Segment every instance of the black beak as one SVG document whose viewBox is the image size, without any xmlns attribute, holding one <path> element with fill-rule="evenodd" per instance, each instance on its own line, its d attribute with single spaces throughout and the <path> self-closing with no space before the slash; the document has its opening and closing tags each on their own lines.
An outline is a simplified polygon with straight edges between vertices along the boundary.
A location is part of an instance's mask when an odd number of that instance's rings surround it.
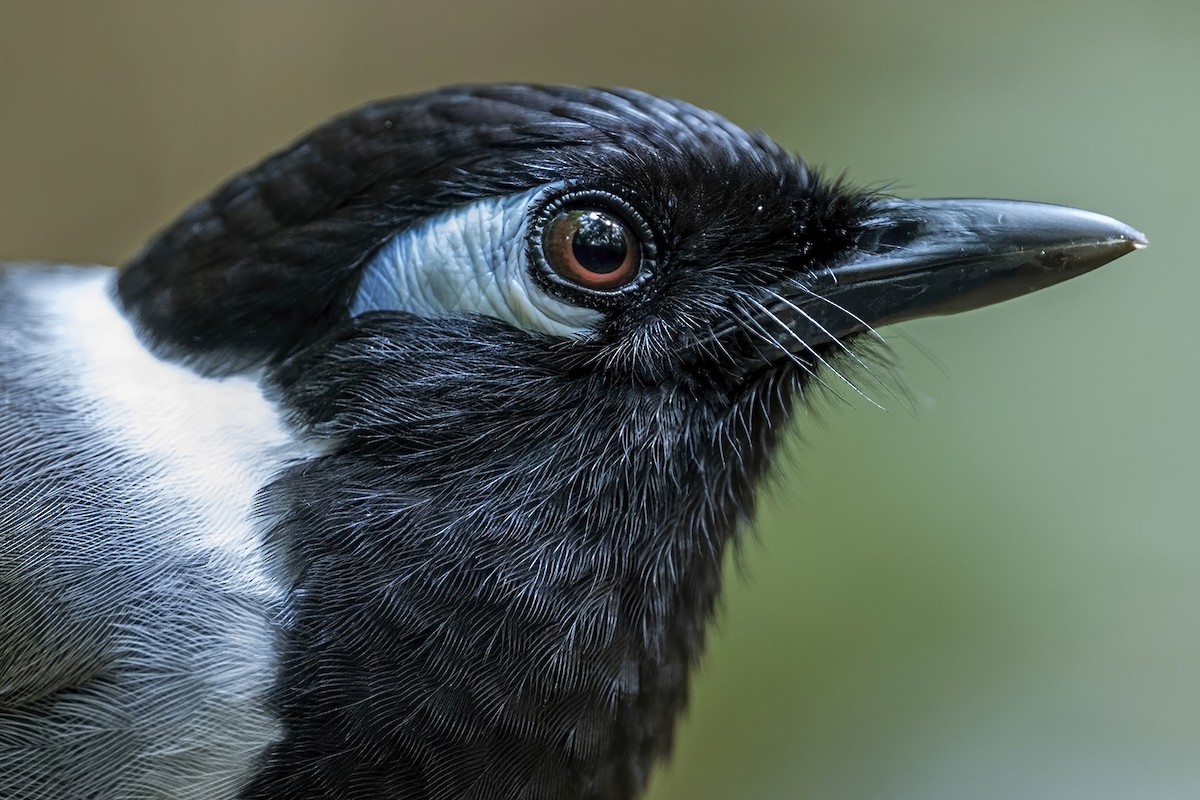
<svg viewBox="0 0 1200 800">
<path fill-rule="evenodd" d="M 850 259 L 815 275 L 807 284 L 807 292 L 792 296 L 780 312 L 788 327 L 809 347 L 866 329 L 920 317 L 957 313 L 1036 291 L 1092 270 L 1149 243 L 1142 234 L 1117 220 L 1082 210 L 1039 203 L 983 199 L 885 200 L 866 224 Z"/>
</svg>

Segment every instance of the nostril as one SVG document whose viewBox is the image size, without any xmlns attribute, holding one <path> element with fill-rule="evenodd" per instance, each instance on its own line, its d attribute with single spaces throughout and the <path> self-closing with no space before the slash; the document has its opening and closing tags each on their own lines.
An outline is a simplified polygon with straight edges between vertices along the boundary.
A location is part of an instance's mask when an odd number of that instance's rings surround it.
<svg viewBox="0 0 1200 800">
<path fill-rule="evenodd" d="M 881 249 L 902 248 L 911 245 L 922 233 L 924 229 L 923 223 L 918 220 L 901 220 L 879 231 L 876 242 Z"/>
<path fill-rule="evenodd" d="M 901 219 L 879 219 L 868 222 L 858 235 L 856 245 L 859 252 L 880 254 L 910 248 L 920 239 L 929 234 L 924 220 L 911 218 Z"/>
</svg>

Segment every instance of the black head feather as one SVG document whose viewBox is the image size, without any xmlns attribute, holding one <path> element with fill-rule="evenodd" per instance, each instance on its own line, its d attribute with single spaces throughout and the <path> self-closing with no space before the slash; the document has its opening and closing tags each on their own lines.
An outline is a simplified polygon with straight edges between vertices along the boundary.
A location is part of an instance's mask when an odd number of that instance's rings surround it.
<svg viewBox="0 0 1200 800">
<path fill-rule="evenodd" d="M 425 218 L 481 198 L 501 196 L 556 182 L 618 192 L 639 205 L 661 243 L 662 277 L 628 312 L 613 319 L 613 334 L 630 347 L 662 337 L 661 347 L 674 349 L 696 321 L 681 298 L 721 307 L 752 265 L 764 283 L 830 257 L 847 247 L 867 197 L 824 182 L 764 136 L 747 134 L 716 115 L 683 103 L 629 91 L 612 92 L 565 87 L 488 86 L 456 88 L 372 105 L 325 124 L 287 149 L 227 183 L 152 241 L 126 268 L 119 283 L 119 298 L 156 351 L 216 375 L 277 361 L 344 321 L 363 266 L 386 241 Z"/>
</svg>

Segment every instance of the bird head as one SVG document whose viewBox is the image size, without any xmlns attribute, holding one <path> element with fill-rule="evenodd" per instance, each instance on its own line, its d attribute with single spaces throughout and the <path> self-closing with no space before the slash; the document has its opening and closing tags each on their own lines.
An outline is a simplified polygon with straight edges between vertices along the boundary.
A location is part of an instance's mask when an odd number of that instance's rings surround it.
<svg viewBox="0 0 1200 800">
<path fill-rule="evenodd" d="M 1145 243 L 1139 233 L 1106 217 L 1054 206 L 991 200 L 901 200 L 824 178 L 770 140 L 692 106 L 631 91 L 498 86 L 457 88 L 372 105 L 330 122 L 217 190 L 147 245 L 118 279 L 117 297 L 145 343 L 158 354 L 215 377 L 254 370 L 299 432 L 327 443 L 324 456 L 286 471 L 262 492 L 274 513 L 268 541 L 295 592 L 287 662 L 288 747 L 345 776 L 361 766 L 335 767 L 321 737 L 366 741 L 411 782 L 445 781 L 435 796 L 456 797 L 453 785 L 491 785 L 499 798 L 540 780 L 538 796 L 626 797 L 644 783 L 649 762 L 665 753 L 718 590 L 725 545 L 751 514 L 756 489 L 796 399 L 830 362 L 855 358 L 856 343 L 878 326 L 914 317 L 960 311 L 1032 291 L 1092 269 Z M 427 767 L 463 751 L 471 768 L 432 774 Z"/>
<path fill-rule="evenodd" d="M 633 92 L 550 87 L 496 86 L 451 89 L 372 105 L 332 121 L 218 190 L 154 240 L 120 277 L 119 297 L 153 348 L 207 373 L 222 374 L 280 362 L 350 320 L 409 314 L 429 319 L 497 320 L 571 359 L 639 382 L 730 383 L 771 370 L 813 371 L 855 334 L 902 319 L 963 310 L 1042 288 L 1103 264 L 1144 242 L 1135 230 L 1097 214 L 1039 204 L 986 200 L 907 201 L 858 190 L 823 178 L 763 135 L 744 132 L 717 115 L 684 103 Z"/>
</svg>

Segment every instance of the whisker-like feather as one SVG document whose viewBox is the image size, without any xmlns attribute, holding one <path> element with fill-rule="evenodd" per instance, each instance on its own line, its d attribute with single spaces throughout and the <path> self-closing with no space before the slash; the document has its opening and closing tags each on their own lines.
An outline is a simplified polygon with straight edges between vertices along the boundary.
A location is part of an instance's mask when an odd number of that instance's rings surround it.
<svg viewBox="0 0 1200 800">
<path fill-rule="evenodd" d="M 864 399 L 881 410 L 887 410 L 863 392 L 858 386 L 835 367 L 812 346 L 761 302 L 755 301 L 762 313 L 770 318 L 783 329 L 785 333 L 806 349 L 823 365 L 832 372 Z"/>
<path fill-rule="evenodd" d="M 803 292 L 811 297 L 827 304 L 846 315 L 858 323 L 863 326 L 864 330 L 874 337 L 881 343 L 886 345 L 886 340 L 878 331 L 878 330 L 850 310 L 821 294 L 798 282 L 794 282 L 791 287 Z"/>
<path fill-rule="evenodd" d="M 745 320 L 748 325 L 747 330 L 757 336 L 771 347 L 784 353 L 788 359 L 803 371 L 818 382 L 823 388 L 843 403 L 849 405 L 848 401 L 831 385 L 825 381 L 817 370 L 813 369 L 812 365 L 806 363 L 793 353 L 766 330 L 758 320 L 752 315 L 746 315 Z"/>
<path fill-rule="evenodd" d="M 881 386 L 898 402 L 903 403 L 902 398 L 892 389 L 890 385 L 879 376 L 875 372 L 867 362 L 856 354 L 841 338 L 832 333 L 798 305 L 784 296 L 770 289 L 766 289 L 768 293 L 805 318 L 825 334 L 860 367 L 864 370 L 877 385 Z"/>
</svg>

